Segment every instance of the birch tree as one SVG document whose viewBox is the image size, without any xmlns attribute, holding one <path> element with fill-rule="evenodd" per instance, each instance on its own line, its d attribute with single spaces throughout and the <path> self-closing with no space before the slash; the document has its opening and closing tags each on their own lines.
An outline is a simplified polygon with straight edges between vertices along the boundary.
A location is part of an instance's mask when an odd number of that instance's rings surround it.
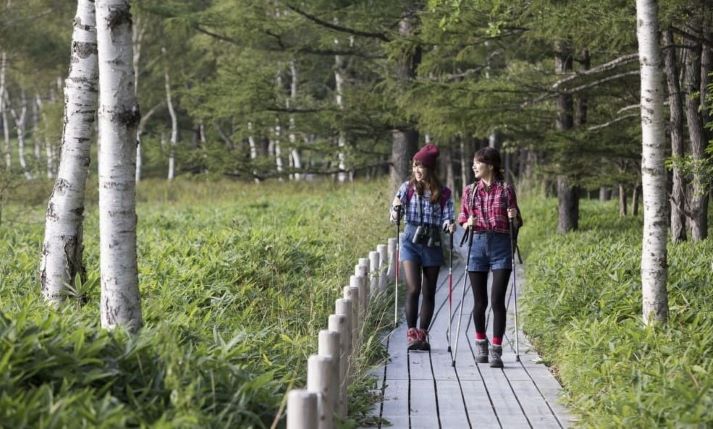
<svg viewBox="0 0 713 429">
<path fill-rule="evenodd" d="M 56 180 L 48 204 L 40 272 L 42 294 L 47 301 L 56 304 L 62 301 L 67 285 L 74 286 L 75 275 L 84 273 L 82 257 L 83 250 L 82 227 L 84 212 L 85 188 L 90 158 L 90 143 L 94 128 L 98 89 L 97 47 L 94 2 L 90 0 L 78 0 L 73 32 L 69 73 L 65 83 L 65 107 L 61 157 Z"/>
<path fill-rule="evenodd" d="M 20 110 L 19 115 L 14 107 L 10 107 L 10 112 L 15 122 L 18 148 L 18 158 L 20 166 L 26 179 L 30 181 L 33 177 L 27 165 L 24 154 L 27 111 L 27 102 L 25 92 L 24 90 L 21 91 Z M 6 91 L 5 96 L 5 103 L 9 106 L 9 99 Z"/>
<path fill-rule="evenodd" d="M 7 107 L 5 103 L 6 84 L 7 62 L 7 54 L 4 50 L 0 55 L 0 114 L 2 121 L 4 141 L 5 167 L 10 170 L 12 161 L 9 134 L 9 123 L 7 115 Z"/>
<path fill-rule="evenodd" d="M 132 331 L 138 330 L 142 323 L 140 299 L 138 284 L 136 248 L 135 175 L 135 135 L 140 116 L 134 89 L 135 83 L 132 65 L 132 26 L 129 0 L 97 0 L 96 5 L 99 79 L 99 199 L 100 233 L 101 301 L 101 325 L 109 330 L 121 325 Z"/>
<path fill-rule="evenodd" d="M 166 102 L 171 120 L 171 131 L 169 155 L 168 174 L 167 179 L 172 181 L 175 177 L 175 150 L 177 145 L 178 135 L 178 122 L 172 99 L 170 81 L 168 69 L 168 65 L 164 64 L 164 79 L 166 98 Z M 166 57 L 166 52 L 165 48 L 162 48 L 162 53 L 165 59 Z"/>
<path fill-rule="evenodd" d="M 637 18 L 637 37 L 639 44 L 639 49 L 641 90 L 640 94 L 642 139 L 642 173 L 644 220 L 641 271 L 643 306 L 643 319 L 646 324 L 654 322 L 666 323 L 668 310 L 667 295 L 667 247 L 666 173 L 664 168 L 665 146 L 663 99 L 664 95 L 661 66 L 661 54 L 658 42 L 658 6 L 656 0 L 636 0 Z"/>
</svg>

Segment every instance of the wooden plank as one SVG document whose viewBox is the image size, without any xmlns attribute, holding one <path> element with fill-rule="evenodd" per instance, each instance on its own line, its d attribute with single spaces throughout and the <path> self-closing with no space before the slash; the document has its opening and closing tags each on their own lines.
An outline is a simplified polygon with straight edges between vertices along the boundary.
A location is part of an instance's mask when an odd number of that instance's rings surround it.
<svg viewBox="0 0 713 429">
<path fill-rule="evenodd" d="M 511 380 L 510 383 L 515 394 L 519 398 L 521 406 L 533 427 L 549 429 L 559 429 L 560 426 L 556 418 L 545 400 L 540 394 L 531 380 Z"/>
<path fill-rule="evenodd" d="M 428 352 L 416 351 L 412 351 L 408 353 L 409 367 L 409 373 L 411 382 L 418 380 L 433 380 L 433 377 L 431 369 L 430 357 Z"/>
<path fill-rule="evenodd" d="M 410 406 L 411 404 L 410 414 L 411 428 L 435 429 L 439 427 L 436 409 L 436 396 L 434 391 L 433 380 L 411 380 Z"/>
<path fill-rule="evenodd" d="M 482 376 L 496 412 L 503 427 L 528 427 L 529 425 L 517 399 L 509 385 L 502 369 L 490 368 L 488 364 L 478 364 Z"/>
<path fill-rule="evenodd" d="M 409 412 L 408 411 L 408 394 L 409 384 L 408 380 L 387 380 L 384 393 L 383 404 L 382 418 L 389 420 L 397 427 L 408 427 Z M 405 420 L 405 426 L 400 425 Z M 396 422 L 400 423 L 396 426 Z"/>
<path fill-rule="evenodd" d="M 463 392 L 463 397 L 466 404 L 466 409 L 469 416 L 470 422 L 473 427 L 482 428 L 500 428 L 501 426 L 492 406 L 483 381 L 478 379 L 477 381 L 462 381 L 461 385 Z"/>
<path fill-rule="evenodd" d="M 462 395 L 458 381 L 448 380 L 437 380 L 437 385 L 436 390 L 438 398 L 439 410 L 439 419 L 440 423 L 443 428 L 468 428 L 469 424 Z"/>
</svg>

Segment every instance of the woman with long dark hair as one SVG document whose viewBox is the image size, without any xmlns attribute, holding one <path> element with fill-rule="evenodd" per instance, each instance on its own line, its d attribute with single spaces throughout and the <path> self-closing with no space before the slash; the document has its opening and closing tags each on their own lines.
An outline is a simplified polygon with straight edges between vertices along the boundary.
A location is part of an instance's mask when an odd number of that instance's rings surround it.
<svg viewBox="0 0 713 429">
<path fill-rule="evenodd" d="M 501 167 L 501 156 L 495 148 L 486 147 L 476 152 L 473 166 L 476 182 L 464 188 L 458 223 L 465 227 L 471 227 L 474 234 L 471 255 L 467 268 L 474 295 L 474 313 L 476 356 L 476 363 L 486 363 L 490 360 L 490 366 L 502 369 L 502 340 L 505 332 L 506 320 L 505 296 L 512 269 L 512 254 L 510 236 L 509 219 L 514 219 L 516 228 L 522 224 L 514 188 L 505 182 Z M 490 359 L 488 357 L 488 348 L 489 342 L 486 334 L 485 313 L 488 306 L 488 293 L 487 286 L 488 272 L 492 272 L 491 302 L 493 313 L 493 334 L 490 349 Z"/>
<path fill-rule="evenodd" d="M 428 329 L 434 312 L 436 287 L 439 271 L 444 259 L 440 239 L 441 230 L 447 230 L 452 233 L 454 229 L 454 208 L 450 189 L 441 185 L 436 174 L 436 163 L 439 151 L 435 145 L 427 144 L 414 155 L 411 178 L 401 185 L 393 201 L 391 215 L 392 220 L 398 220 L 403 210 L 405 225 L 404 233 L 400 239 L 400 261 L 403 265 L 407 289 L 405 310 L 408 329 L 407 336 L 408 350 L 430 350 L 428 338 Z M 419 320 L 418 306 L 421 293 L 423 297 Z M 419 321 L 419 328 L 415 327 Z"/>
</svg>

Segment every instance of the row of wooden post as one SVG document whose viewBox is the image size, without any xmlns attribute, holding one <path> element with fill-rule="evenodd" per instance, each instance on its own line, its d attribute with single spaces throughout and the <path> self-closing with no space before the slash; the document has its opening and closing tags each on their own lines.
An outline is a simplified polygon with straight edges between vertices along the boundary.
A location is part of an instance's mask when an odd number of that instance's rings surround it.
<svg viewBox="0 0 713 429">
<path fill-rule="evenodd" d="M 319 331 L 318 344 L 318 353 L 309 357 L 307 364 L 307 385 L 305 389 L 294 389 L 288 392 L 287 405 L 287 429 L 333 429 L 337 418 L 342 419 L 346 418 L 348 411 L 347 387 L 353 374 L 353 363 L 361 345 L 363 325 L 367 318 L 368 307 L 371 297 L 380 295 L 395 278 L 396 262 L 396 238 L 390 238 L 387 245 L 381 244 L 365 258 L 360 258 L 349 280 L 349 285 L 342 288 L 342 297 L 335 300 L 335 313 L 328 317 L 327 329 Z"/>
</svg>

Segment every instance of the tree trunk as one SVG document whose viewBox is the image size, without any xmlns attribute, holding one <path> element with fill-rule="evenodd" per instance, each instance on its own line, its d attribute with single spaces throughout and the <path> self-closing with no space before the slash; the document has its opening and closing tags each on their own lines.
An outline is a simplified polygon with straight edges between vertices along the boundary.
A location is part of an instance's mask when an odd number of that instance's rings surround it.
<svg viewBox="0 0 713 429">
<path fill-rule="evenodd" d="M 671 152 L 674 159 L 680 159 L 684 156 L 683 107 L 679 82 L 679 71 L 673 39 L 672 31 L 669 27 L 663 34 L 663 44 L 668 47 L 664 52 L 665 75 L 667 81 L 670 118 L 670 126 Z M 686 236 L 684 205 L 686 198 L 686 189 L 684 176 L 680 169 L 674 165 L 672 172 L 672 198 L 670 211 L 671 241 L 676 242 L 686 241 Z"/>
<path fill-rule="evenodd" d="M 418 148 L 419 134 L 412 123 L 408 123 L 392 130 L 392 152 L 390 177 L 391 181 L 391 195 L 395 194 L 400 184 L 409 177 L 412 159 Z M 397 81 L 405 89 L 415 77 L 417 67 L 421 60 L 421 47 L 419 45 L 400 53 L 396 66 Z M 411 3 L 403 13 L 399 22 L 399 36 L 409 39 L 416 34 L 418 25 L 417 12 L 418 6 Z"/>
<path fill-rule="evenodd" d="M 24 155 L 27 108 L 27 102 L 25 92 L 23 89 L 21 92 L 21 110 L 19 116 L 15 109 L 11 107 L 10 111 L 16 125 L 17 140 L 18 148 L 18 157 L 21 168 L 26 179 L 30 180 L 33 178 L 31 173 L 28 168 Z M 6 98 L 6 103 L 9 105 L 7 97 Z"/>
<path fill-rule="evenodd" d="M 5 102 L 6 91 L 7 54 L 4 50 L 0 55 L 0 114 L 2 121 L 4 140 L 4 155 L 6 168 L 9 170 L 12 164 L 11 151 L 9 132 L 9 122 L 7 116 L 7 106 Z"/>
<path fill-rule="evenodd" d="M 135 79 L 134 92 L 136 97 L 138 98 L 138 89 L 140 74 L 140 64 L 142 43 L 145 32 L 145 26 L 140 16 L 134 16 L 134 24 L 132 27 L 132 36 L 133 54 L 132 63 Z M 136 144 L 136 166 L 135 179 L 137 183 L 141 180 L 142 168 L 142 154 L 141 137 L 146 120 L 142 117 L 138 129 L 137 127 Z M 152 109 L 149 113 L 150 114 L 154 113 L 154 109 Z"/>
<path fill-rule="evenodd" d="M 701 82 L 701 58 L 702 46 L 700 42 L 687 44 L 687 51 L 684 74 L 685 98 L 685 110 L 691 147 L 691 153 L 694 163 L 699 164 L 704 162 L 706 145 L 703 120 L 700 112 L 701 102 L 700 96 Z M 702 174 L 697 167 L 693 169 L 692 192 L 689 196 L 691 217 L 690 221 L 691 231 L 691 237 L 693 241 L 704 240 L 707 236 L 708 193 L 706 184 Z M 700 26 L 695 28 L 700 30 Z"/>
<path fill-rule="evenodd" d="M 564 233 L 578 229 L 579 207 L 579 197 L 577 187 L 571 183 L 571 179 L 566 174 L 561 174 L 557 176 L 558 215 L 558 233 Z M 573 100 L 571 95 L 562 93 L 557 98 L 557 114 L 556 127 L 559 132 L 565 132 L 573 128 Z M 572 54 L 571 49 L 566 42 L 555 42 L 555 74 L 560 75 L 567 74 L 572 72 Z"/>
<path fill-rule="evenodd" d="M 446 186 L 451 189 L 453 193 L 456 198 L 460 196 L 460 195 L 456 193 L 454 172 L 453 163 L 453 155 L 452 157 L 453 150 L 451 145 L 448 145 L 443 148 L 446 177 Z"/>
<path fill-rule="evenodd" d="M 274 138 L 272 142 L 278 176 L 278 181 L 283 181 L 282 173 L 284 169 L 283 166 L 283 162 L 281 152 L 281 141 L 280 143 L 281 135 L 281 128 L 279 118 L 276 118 L 276 124 L 274 127 Z"/>
<path fill-rule="evenodd" d="M 168 68 L 167 64 L 164 69 L 164 78 L 165 84 L 166 102 L 171 120 L 171 131 L 169 155 L 168 173 L 167 177 L 169 181 L 173 180 L 175 177 L 175 154 L 178 138 L 178 122 L 176 113 L 172 102 L 172 98 Z M 162 48 L 162 52 L 165 58 L 166 56 L 166 52 L 165 48 Z M 163 59 L 167 62 L 168 58 Z"/>
<path fill-rule="evenodd" d="M 39 120 L 40 114 L 39 109 L 39 104 L 37 101 L 39 98 L 39 94 L 35 93 L 35 96 L 32 103 L 32 136 L 34 152 L 34 157 L 37 165 L 39 165 L 40 160 L 41 156 L 41 146 L 39 136 Z"/>
<path fill-rule="evenodd" d="M 609 188 L 602 185 L 599 189 L 599 198 L 600 202 L 604 202 L 609 201 L 611 196 L 611 192 Z"/>
<path fill-rule="evenodd" d="M 99 79 L 99 198 L 100 232 L 101 300 L 101 324 L 109 330 L 121 325 L 131 331 L 137 331 L 142 323 L 141 307 L 137 272 L 135 190 L 135 135 L 140 115 L 134 91 L 135 84 L 132 66 L 132 41 L 130 0 L 96 0 Z"/>
<path fill-rule="evenodd" d="M 48 204 L 40 270 L 41 290 L 44 297 L 49 303 L 58 304 L 64 299 L 66 285 L 75 286 L 75 276 L 84 277 L 82 224 L 84 216 L 85 187 L 90 161 L 90 147 L 97 110 L 98 80 L 97 47 L 94 2 L 90 0 L 79 0 L 73 30 L 69 75 L 66 81 L 64 119 L 60 161 L 56 180 Z"/>
<path fill-rule="evenodd" d="M 343 96 L 344 86 L 344 76 L 345 62 L 343 57 L 339 55 L 335 55 L 335 69 L 334 73 L 335 79 L 335 101 L 339 111 L 344 110 Z M 337 145 L 338 147 L 338 168 L 337 179 L 339 183 L 343 183 L 347 181 L 348 176 L 346 170 L 346 150 L 347 142 L 345 130 L 339 129 Z M 339 39 L 335 37 L 334 42 L 335 46 L 339 46 Z"/>
<path fill-rule="evenodd" d="M 639 207 L 639 203 L 641 190 L 641 186 L 637 184 L 634 188 L 633 190 L 632 199 L 632 213 L 633 217 L 638 215 Z"/>
<path fill-rule="evenodd" d="M 248 141 L 250 153 L 250 159 L 252 164 L 255 165 L 257 158 L 257 146 L 254 138 L 253 131 L 253 126 L 252 122 L 248 122 L 248 133 L 249 131 Z M 260 184 L 260 180 L 257 173 L 257 170 L 253 168 L 252 173 L 256 184 Z"/>
<path fill-rule="evenodd" d="M 620 183 L 618 186 L 619 192 L 618 190 L 619 198 L 619 213 L 621 217 L 626 216 L 628 211 L 627 208 L 627 198 L 626 189 L 624 185 Z"/>
<path fill-rule="evenodd" d="M 392 130 L 392 152 L 391 159 L 392 163 L 391 170 L 391 194 L 395 194 L 400 184 L 407 180 L 410 175 L 411 169 L 412 159 L 418 148 L 418 139 L 419 135 L 416 130 L 411 129 L 409 130 Z"/>
<path fill-rule="evenodd" d="M 663 101 L 664 95 L 661 67 L 661 56 L 658 38 L 657 0 L 637 0 L 637 36 L 639 47 L 641 86 L 640 94 L 642 139 L 642 180 L 644 219 L 641 267 L 643 321 L 647 324 L 654 322 L 666 323 L 668 313 L 667 290 L 667 251 L 666 174 L 664 165 L 666 141 L 665 137 Z"/>
<path fill-rule="evenodd" d="M 588 97 L 586 91 L 578 92 L 578 95 L 575 101 L 575 112 L 574 125 L 578 127 L 587 124 L 588 102 Z M 579 59 L 580 65 L 580 69 L 583 71 L 590 70 L 591 62 L 589 50 L 585 48 L 582 51 Z"/>
<path fill-rule="evenodd" d="M 296 146 L 297 139 L 295 134 L 296 130 L 294 114 L 289 116 L 289 133 L 288 138 L 290 145 L 290 158 L 293 169 L 296 172 L 290 176 L 296 181 L 300 181 L 302 178 L 299 172 L 302 168 L 299 150 Z M 288 100 L 287 104 L 288 110 L 292 104 L 292 106 L 296 106 L 296 101 L 298 89 L 298 74 L 296 65 L 294 59 L 290 63 L 291 84 L 290 87 L 290 97 Z"/>
</svg>

